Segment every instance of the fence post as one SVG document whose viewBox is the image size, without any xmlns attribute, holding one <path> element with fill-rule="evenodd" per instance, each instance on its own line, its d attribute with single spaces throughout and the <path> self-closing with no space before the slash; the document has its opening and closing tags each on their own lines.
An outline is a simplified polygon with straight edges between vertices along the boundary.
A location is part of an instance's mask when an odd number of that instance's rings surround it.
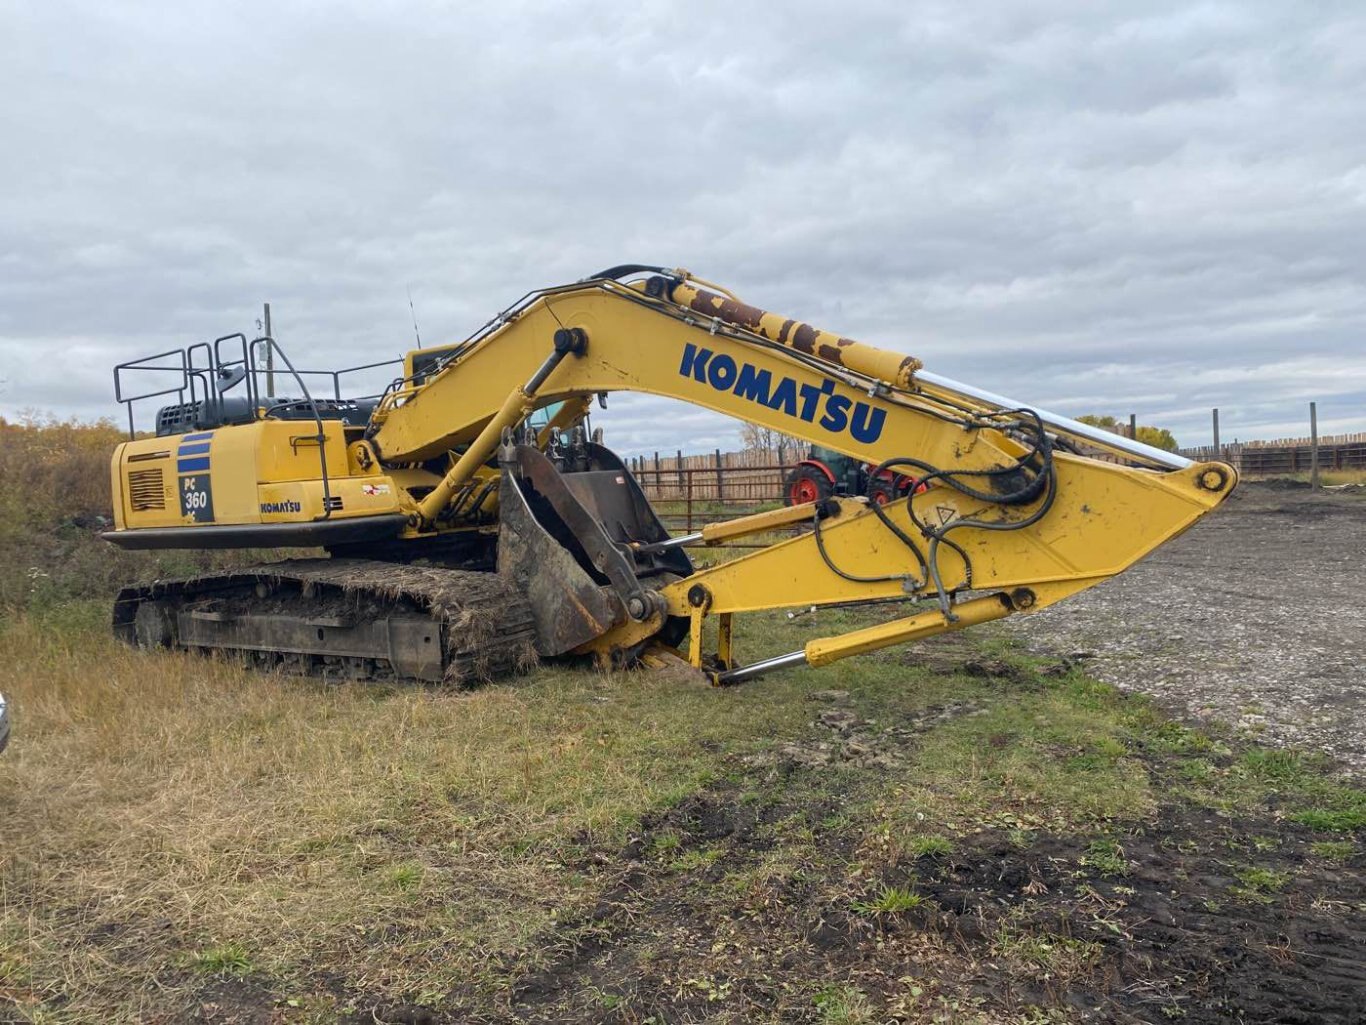
<svg viewBox="0 0 1366 1025">
<path fill-rule="evenodd" d="M 721 451 L 718 447 L 715 451 L 715 464 L 717 488 L 717 499 L 719 503 L 724 501 L 722 458 Z"/>
<path fill-rule="evenodd" d="M 679 490 L 681 495 L 684 485 L 683 460 L 681 449 L 676 451 L 676 467 Z"/>
<path fill-rule="evenodd" d="M 1311 467 L 1310 472 L 1311 476 L 1310 483 L 1312 489 L 1317 489 L 1320 483 L 1319 470 L 1319 449 L 1317 425 L 1316 402 L 1311 401 L 1309 405 L 1310 411 Z"/>
<path fill-rule="evenodd" d="M 660 475 L 660 460 L 658 450 L 653 453 L 653 462 L 655 491 L 657 500 L 662 494 L 662 487 Z"/>
<path fill-rule="evenodd" d="M 1137 440 L 1137 427 L 1136 414 L 1131 413 L 1129 417 L 1129 438 L 1132 440 Z"/>
<path fill-rule="evenodd" d="M 1213 447 L 1215 451 L 1215 459 L 1222 459 L 1220 447 L 1219 428 L 1219 411 L 1217 407 L 1213 409 Z"/>
<path fill-rule="evenodd" d="M 684 534 L 693 534 L 693 475 L 690 471 L 687 475 L 687 482 L 685 494 L 686 525 Z"/>
</svg>

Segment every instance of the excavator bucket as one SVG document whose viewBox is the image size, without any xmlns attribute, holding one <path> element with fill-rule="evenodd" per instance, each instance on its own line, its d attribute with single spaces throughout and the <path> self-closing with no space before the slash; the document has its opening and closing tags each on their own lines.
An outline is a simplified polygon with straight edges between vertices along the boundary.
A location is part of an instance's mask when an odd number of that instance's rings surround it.
<svg viewBox="0 0 1366 1025">
<path fill-rule="evenodd" d="M 535 620 L 537 652 L 546 657 L 582 650 L 618 624 L 662 615 L 663 604 L 656 590 L 693 572 L 691 562 L 681 550 L 643 553 L 638 550 L 669 538 L 634 478 L 615 455 L 600 445 L 586 443 L 555 460 L 530 445 L 506 446 L 502 453 L 498 571 L 527 595 Z M 681 635 L 684 623 L 666 632 Z"/>
<path fill-rule="evenodd" d="M 621 621 L 625 613 L 618 598 L 584 568 L 584 562 L 540 524 L 529 503 L 540 498 L 528 488 L 525 492 L 516 473 L 505 469 L 500 487 L 500 523 L 497 558 L 499 574 L 509 579 L 526 595 L 533 611 L 536 650 L 543 657 L 565 654 L 598 637 Z"/>
</svg>

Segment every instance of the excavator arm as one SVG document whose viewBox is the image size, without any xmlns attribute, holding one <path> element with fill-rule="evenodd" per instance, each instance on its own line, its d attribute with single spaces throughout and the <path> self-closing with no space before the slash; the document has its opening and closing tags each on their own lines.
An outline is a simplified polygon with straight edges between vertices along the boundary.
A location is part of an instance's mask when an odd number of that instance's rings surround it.
<svg viewBox="0 0 1366 1025">
<path fill-rule="evenodd" d="M 559 401 L 579 411 L 594 394 L 629 390 L 681 400 L 839 451 L 875 466 L 906 473 L 930 486 L 920 493 L 880 507 L 845 497 L 797 512 L 813 529 L 730 562 L 687 574 L 658 589 L 659 598 L 610 625 L 595 619 L 597 634 L 575 648 L 618 660 L 659 635 L 666 622 L 687 621 L 692 663 L 713 666 L 718 682 L 734 682 L 786 664 L 815 664 L 1045 606 L 1113 576 L 1220 504 L 1236 484 L 1233 468 L 1220 463 L 1198 464 L 922 371 L 920 362 L 760 310 L 679 271 L 632 267 L 625 274 L 649 274 L 623 285 L 615 272 L 528 296 L 447 357 L 437 372 L 391 389 L 374 414 L 366 443 L 381 464 L 413 464 L 456 449 L 462 453 L 440 482 L 405 505 L 414 537 L 434 528 L 453 499 L 503 447 L 505 467 L 516 460 L 510 432 L 536 407 Z M 836 637 L 813 640 L 800 651 L 757 666 L 739 667 L 730 639 L 733 614 L 764 609 L 892 600 L 925 603 L 905 619 Z M 718 652 L 702 652 L 702 624 L 708 616 L 718 619 Z M 730 532 L 771 530 L 773 519 L 762 514 L 751 525 L 735 522 Z M 633 543 L 639 552 L 665 550 L 671 542 Z"/>
</svg>

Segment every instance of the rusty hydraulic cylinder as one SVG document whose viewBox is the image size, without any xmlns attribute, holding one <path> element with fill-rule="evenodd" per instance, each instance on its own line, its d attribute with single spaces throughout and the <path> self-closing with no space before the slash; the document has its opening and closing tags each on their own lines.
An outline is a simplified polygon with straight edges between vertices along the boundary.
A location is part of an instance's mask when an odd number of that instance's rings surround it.
<svg viewBox="0 0 1366 1025">
<path fill-rule="evenodd" d="M 772 313 L 684 281 L 673 285 L 669 294 L 674 302 L 706 317 L 714 317 L 729 324 L 751 331 L 771 341 L 903 390 L 910 389 L 914 373 L 924 365 L 914 357 L 878 348 L 816 328 L 809 324 Z"/>
</svg>

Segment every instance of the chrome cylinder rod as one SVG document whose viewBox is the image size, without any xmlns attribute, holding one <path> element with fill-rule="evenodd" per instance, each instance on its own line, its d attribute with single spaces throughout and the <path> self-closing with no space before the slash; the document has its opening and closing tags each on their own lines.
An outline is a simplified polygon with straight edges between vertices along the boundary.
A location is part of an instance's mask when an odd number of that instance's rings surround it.
<svg viewBox="0 0 1366 1025">
<path fill-rule="evenodd" d="M 1193 461 L 1175 453 L 1169 452 L 1039 408 L 1035 406 L 975 387 L 922 369 L 915 373 L 916 380 L 963 397 L 1003 409 L 1031 408 L 1049 428 L 1085 439 L 1169 469 L 1180 470 L 1193 465 Z"/>
<path fill-rule="evenodd" d="M 701 532 L 695 532 L 662 541 L 641 545 L 634 550 L 640 553 L 645 554 L 654 553 L 695 544 L 703 541 L 705 535 Z"/>
<path fill-rule="evenodd" d="M 743 682 L 772 671 L 807 664 L 806 654 L 804 649 L 757 662 L 752 664 L 723 672 L 717 675 L 717 683 L 722 686 Z"/>
</svg>

